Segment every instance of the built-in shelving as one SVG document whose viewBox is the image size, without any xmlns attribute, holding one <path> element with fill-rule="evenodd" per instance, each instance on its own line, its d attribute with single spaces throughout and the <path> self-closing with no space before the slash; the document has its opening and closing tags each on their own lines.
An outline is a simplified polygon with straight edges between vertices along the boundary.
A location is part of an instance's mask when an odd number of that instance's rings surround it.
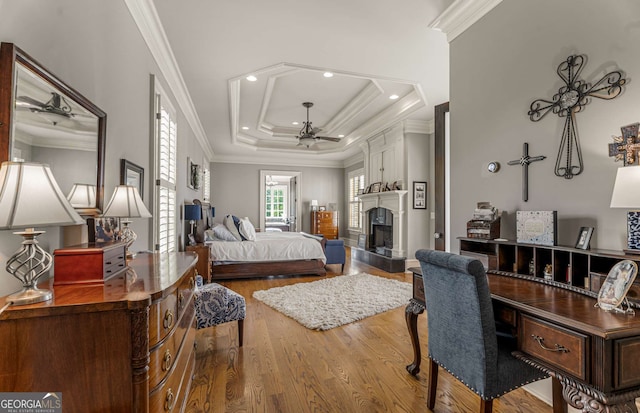
<svg viewBox="0 0 640 413">
<path fill-rule="evenodd" d="M 584 250 L 566 246 L 551 246 L 528 244 L 506 241 L 486 240 L 460 237 L 460 254 L 474 257 L 482 261 L 487 270 L 503 272 L 548 281 L 553 284 L 562 285 L 591 292 L 598 292 L 602 283 L 613 266 L 620 261 L 626 259 L 634 261 L 640 266 L 640 255 L 630 255 L 620 251 L 596 249 L 590 250 Z M 628 298 L 636 303 L 640 303 L 640 277 L 638 277 L 627 294 Z M 547 265 L 551 265 L 551 280 L 545 280 L 544 270 Z"/>
</svg>

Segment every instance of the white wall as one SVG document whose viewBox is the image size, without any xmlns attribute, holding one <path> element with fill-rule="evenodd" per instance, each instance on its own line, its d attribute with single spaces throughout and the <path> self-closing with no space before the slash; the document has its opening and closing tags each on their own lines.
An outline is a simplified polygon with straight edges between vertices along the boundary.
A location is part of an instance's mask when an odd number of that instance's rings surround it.
<svg viewBox="0 0 640 413">
<path fill-rule="evenodd" d="M 49 1 L 29 0 L 13 1 L 0 1 L 0 41 L 14 43 L 64 81 L 73 87 L 107 113 L 107 130 L 105 162 L 105 205 L 110 198 L 114 188 L 119 182 L 119 162 L 123 157 L 145 168 L 144 202 L 151 209 L 153 171 L 150 170 L 151 149 L 150 140 L 150 74 L 155 73 L 163 84 L 158 68 L 123 2 L 95 0 L 63 0 Z M 203 155 L 183 115 L 178 112 L 178 200 L 192 200 L 197 193 L 186 188 L 186 156 L 197 159 Z M 3 270 L 7 259 L 19 246 L 20 238 L 7 231 L 0 231 L 0 296 L 17 290 L 20 284 Z M 152 220 L 138 219 L 131 224 L 139 238 L 132 247 L 133 251 L 153 248 L 150 239 Z M 42 247 L 50 251 L 61 245 L 59 228 L 46 228 L 47 234 L 40 237 Z"/>
<path fill-rule="evenodd" d="M 451 176 L 452 237 L 465 236 L 465 223 L 470 219 L 477 201 L 489 201 L 508 214 L 502 223 L 502 237 L 515 239 L 515 211 L 520 210 L 558 210 L 559 245 L 574 245 L 580 226 L 596 226 L 592 247 L 620 250 L 626 246 L 626 210 L 608 208 L 617 168 L 621 166 L 608 156 L 607 144 L 612 142 L 611 135 L 620 135 L 620 127 L 640 120 L 640 90 L 633 80 L 640 71 L 640 28 L 638 21 L 640 1 L 624 0 L 608 3 L 598 0 L 511 0 L 503 2 L 450 44 Z M 569 180 L 554 176 L 554 167 L 564 120 L 551 113 L 538 122 L 530 122 L 527 112 L 532 101 L 541 98 L 550 99 L 563 83 L 556 73 L 557 66 L 570 54 L 586 54 L 588 58 L 581 75 L 582 79 L 591 82 L 599 80 L 605 73 L 618 68 L 622 69 L 630 79 L 623 94 L 611 101 L 595 99 L 575 116 L 584 160 L 584 173 Z M 531 155 L 546 155 L 547 159 L 529 166 L 529 202 L 521 200 L 521 166 L 507 166 L 507 161 L 521 157 L 522 143 L 529 142 Z M 491 174 L 486 171 L 486 164 L 494 159 L 503 164 L 500 173 Z"/>
<path fill-rule="evenodd" d="M 310 203 L 312 199 L 317 199 L 320 205 L 336 204 L 340 214 L 340 225 L 339 234 L 341 238 L 346 235 L 345 188 L 344 170 L 340 168 L 292 167 L 283 165 L 276 168 L 272 165 L 240 164 L 218 163 L 211 163 L 212 200 L 211 204 L 216 208 L 216 222 L 220 222 L 227 213 L 242 217 L 246 216 L 257 226 L 259 222 L 259 186 L 260 170 L 288 170 L 301 172 L 299 183 L 301 191 L 301 198 L 298 203 L 302 209 L 302 222 L 301 231 L 310 232 Z"/>
</svg>

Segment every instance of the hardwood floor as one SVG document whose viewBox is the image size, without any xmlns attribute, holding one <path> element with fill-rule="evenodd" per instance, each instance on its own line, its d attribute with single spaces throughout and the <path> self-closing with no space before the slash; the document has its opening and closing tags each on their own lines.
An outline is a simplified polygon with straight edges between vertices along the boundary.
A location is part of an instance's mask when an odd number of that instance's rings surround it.
<svg viewBox="0 0 640 413">
<path fill-rule="evenodd" d="M 322 332 L 310 330 L 253 298 L 253 291 L 301 282 L 316 281 L 317 277 L 290 277 L 220 282 L 246 297 L 247 307 L 243 348 L 237 346 L 237 323 L 233 322 L 198 331 L 196 371 L 186 411 L 191 413 L 200 412 L 231 413 L 242 412 L 293 413 L 316 412 L 340 413 L 363 412 L 426 412 L 426 355 L 427 331 L 425 314 L 419 316 L 419 327 L 423 358 L 422 371 L 416 378 L 408 374 L 404 367 L 414 358 L 402 307 L 350 324 Z M 478 412 L 479 398 L 447 373 L 440 370 L 435 412 Z M 494 401 L 494 413 L 543 413 L 552 411 L 551 407 L 522 389 L 518 389 Z M 350 262 L 348 256 L 344 274 L 364 272 L 411 283 L 410 273 L 388 273 L 358 262 Z M 339 276 L 340 265 L 329 265 L 327 277 Z"/>
</svg>

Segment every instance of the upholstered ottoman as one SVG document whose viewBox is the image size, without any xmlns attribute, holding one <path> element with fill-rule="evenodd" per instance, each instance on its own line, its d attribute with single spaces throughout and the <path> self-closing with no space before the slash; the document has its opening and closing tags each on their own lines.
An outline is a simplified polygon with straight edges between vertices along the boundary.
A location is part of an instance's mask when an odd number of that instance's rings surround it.
<svg viewBox="0 0 640 413">
<path fill-rule="evenodd" d="M 239 346 L 243 346 L 243 323 L 246 313 L 246 305 L 245 298 L 239 294 L 219 284 L 215 283 L 203 284 L 203 278 L 199 274 L 196 278 L 195 304 L 196 310 L 197 329 L 205 328 L 214 326 L 231 321 L 238 321 L 238 340 Z"/>
<path fill-rule="evenodd" d="M 325 248 L 326 264 L 341 264 L 341 272 L 343 272 L 346 260 L 346 253 L 344 245 L 344 240 L 338 239 L 327 239 L 325 243 Z"/>
</svg>

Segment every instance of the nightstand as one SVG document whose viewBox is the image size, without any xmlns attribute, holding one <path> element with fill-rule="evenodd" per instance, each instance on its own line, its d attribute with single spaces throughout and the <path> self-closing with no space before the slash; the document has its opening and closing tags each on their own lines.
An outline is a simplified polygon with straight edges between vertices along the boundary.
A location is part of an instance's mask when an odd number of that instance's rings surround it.
<svg viewBox="0 0 640 413">
<path fill-rule="evenodd" d="M 196 265 L 196 268 L 199 274 L 205 279 L 207 283 L 211 281 L 211 267 L 210 254 L 209 247 L 204 244 L 200 243 L 195 245 L 188 245 L 185 250 L 188 251 L 195 252 L 198 256 L 198 261 Z"/>
</svg>

